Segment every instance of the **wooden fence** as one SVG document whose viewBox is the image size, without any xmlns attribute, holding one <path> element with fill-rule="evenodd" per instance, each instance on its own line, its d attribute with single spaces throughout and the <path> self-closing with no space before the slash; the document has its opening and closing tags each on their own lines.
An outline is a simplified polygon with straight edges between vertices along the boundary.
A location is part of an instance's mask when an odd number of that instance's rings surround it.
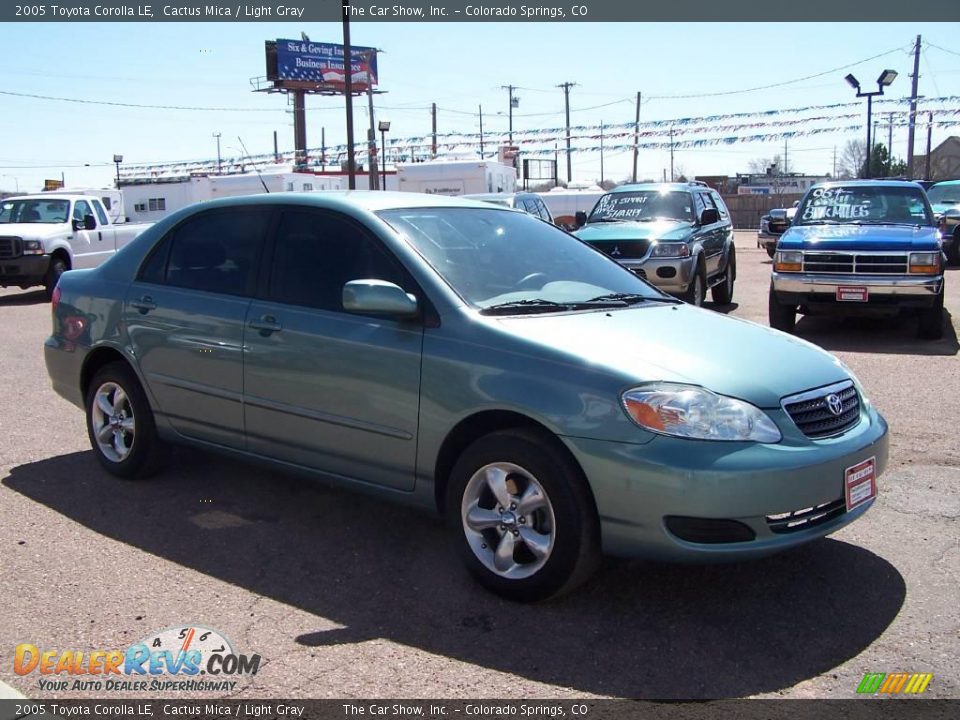
<svg viewBox="0 0 960 720">
<path fill-rule="evenodd" d="M 731 214 L 734 227 L 742 230 L 759 229 L 760 218 L 772 209 L 788 207 L 801 198 L 803 194 L 786 194 L 772 195 L 723 195 L 723 199 Z"/>
</svg>

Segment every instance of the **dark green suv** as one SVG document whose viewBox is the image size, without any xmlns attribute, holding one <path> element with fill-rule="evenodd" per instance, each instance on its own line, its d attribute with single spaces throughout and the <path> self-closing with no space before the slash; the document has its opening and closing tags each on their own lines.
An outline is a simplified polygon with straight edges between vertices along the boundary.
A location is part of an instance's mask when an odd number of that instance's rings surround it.
<svg viewBox="0 0 960 720">
<path fill-rule="evenodd" d="M 712 290 L 713 302 L 726 305 L 732 301 L 736 270 L 733 228 L 729 212 L 719 194 L 704 183 L 686 183 L 651 183 L 622 185 L 601 197 L 589 215 L 579 214 L 576 235 L 659 288 L 695 305 L 703 305 L 708 287 Z"/>
</svg>

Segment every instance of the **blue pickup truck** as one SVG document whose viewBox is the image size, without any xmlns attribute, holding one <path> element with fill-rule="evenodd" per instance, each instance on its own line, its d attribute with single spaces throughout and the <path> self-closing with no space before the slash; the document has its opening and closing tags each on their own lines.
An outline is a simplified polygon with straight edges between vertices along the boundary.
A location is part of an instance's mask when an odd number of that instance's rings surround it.
<svg viewBox="0 0 960 720">
<path fill-rule="evenodd" d="M 908 312 L 919 316 L 919 336 L 938 340 L 944 332 L 944 271 L 945 259 L 933 212 L 923 189 L 915 183 L 899 181 L 845 181 L 814 185 L 803 198 L 790 228 L 780 237 L 775 255 L 769 297 L 769 320 L 771 327 L 787 332 L 793 332 L 797 314 L 863 314 Z"/>
</svg>

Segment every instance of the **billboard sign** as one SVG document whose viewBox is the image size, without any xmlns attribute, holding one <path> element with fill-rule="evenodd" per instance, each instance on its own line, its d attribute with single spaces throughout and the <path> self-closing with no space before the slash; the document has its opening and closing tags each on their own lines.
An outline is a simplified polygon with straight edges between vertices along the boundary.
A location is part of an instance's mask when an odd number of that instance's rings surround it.
<svg viewBox="0 0 960 720">
<path fill-rule="evenodd" d="M 268 49 L 268 79 L 276 81 L 292 81 L 302 83 L 314 83 L 318 85 L 343 90 L 345 78 L 344 46 L 339 44 L 311 42 L 302 40 L 279 39 L 275 41 L 276 55 L 275 74 L 270 66 Z M 366 90 L 370 82 L 375 88 L 378 82 L 376 52 L 374 48 L 351 46 L 351 68 L 354 91 Z"/>
</svg>

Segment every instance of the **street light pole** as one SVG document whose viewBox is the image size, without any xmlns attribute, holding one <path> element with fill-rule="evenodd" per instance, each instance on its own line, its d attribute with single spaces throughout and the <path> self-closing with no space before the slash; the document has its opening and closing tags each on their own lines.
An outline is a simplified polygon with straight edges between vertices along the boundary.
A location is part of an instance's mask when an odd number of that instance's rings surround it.
<svg viewBox="0 0 960 720">
<path fill-rule="evenodd" d="M 123 154 L 113 154 L 113 161 L 116 166 L 116 181 L 117 189 L 120 190 L 120 179 L 119 166 L 123 159 Z"/>
<path fill-rule="evenodd" d="M 387 148 L 385 138 L 385 134 L 390 128 L 390 122 L 382 120 L 378 122 L 378 127 L 381 133 L 381 139 L 382 155 L 381 160 L 382 182 L 381 190 L 386 191 L 386 160 Z"/>
<path fill-rule="evenodd" d="M 221 135 L 220 131 L 212 134 L 216 138 L 217 146 L 217 173 L 218 175 L 222 173 L 221 150 L 220 141 Z"/>
<path fill-rule="evenodd" d="M 884 88 L 890 86 L 897 76 L 897 72 L 886 68 L 877 79 L 878 90 L 870 92 L 863 92 L 859 82 L 854 75 L 848 74 L 845 78 L 848 84 L 857 91 L 857 97 L 867 97 L 867 136 L 866 161 L 862 173 L 864 179 L 868 178 L 871 173 L 871 154 L 872 150 L 871 146 L 872 138 L 871 132 L 872 114 L 872 97 L 884 95 Z"/>
</svg>

